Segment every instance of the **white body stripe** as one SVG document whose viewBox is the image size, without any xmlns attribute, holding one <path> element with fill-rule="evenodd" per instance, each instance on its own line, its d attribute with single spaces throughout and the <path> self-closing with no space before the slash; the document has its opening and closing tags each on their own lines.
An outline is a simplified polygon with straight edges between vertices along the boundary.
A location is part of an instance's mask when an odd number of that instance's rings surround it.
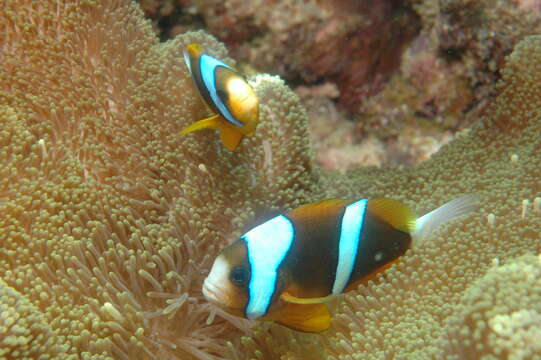
<svg viewBox="0 0 541 360">
<path fill-rule="evenodd" d="M 243 123 L 235 119 L 233 115 L 230 112 L 227 107 L 217 95 L 217 90 L 215 86 L 215 73 L 216 67 L 221 66 L 225 67 L 229 69 L 233 70 L 230 66 L 206 54 L 202 54 L 200 57 L 200 65 L 201 77 L 203 80 L 204 84 L 208 91 L 212 100 L 216 106 L 219 110 L 222 116 L 228 121 L 235 125 L 239 126 L 243 126 Z"/>
<path fill-rule="evenodd" d="M 363 225 L 368 199 L 363 199 L 347 206 L 341 221 L 341 229 L 339 243 L 338 261 L 335 278 L 332 290 L 332 294 L 338 294 L 342 292 L 347 285 L 354 268 L 355 260 L 357 256 L 361 232 Z"/>
<path fill-rule="evenodd" d="M 277 273 L 278 268 L 292 245 L 294 238 L 294 227 L 290 220 L 282 215 L 280 215 L 254 228 L 241 237 L 245 242 L 248 251 L 248 258 L 251 268 L 251 276 L 249 284 L 249 300 L 246 310 L 246 316 L 250 319 L 255 319 L 264 315 L 269 308 L 271 299 L 276 287 Z"/>
</svg>

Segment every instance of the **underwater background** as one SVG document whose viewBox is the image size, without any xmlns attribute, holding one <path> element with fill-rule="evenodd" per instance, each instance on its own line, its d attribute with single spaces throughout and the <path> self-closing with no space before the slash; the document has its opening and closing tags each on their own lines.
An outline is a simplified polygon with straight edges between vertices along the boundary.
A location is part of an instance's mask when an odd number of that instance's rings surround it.
<svg viewBox="0 0 541 360">
<path fill-rule="evenodd" d="M 224 43 L 240 68 L 248 74 L 267 73 L 280 75 L 300 98 L 308 113 L 311 139 L 315 150 L 317 163 L 327 170 L 342 170 L 360 166 L 411 164 L 426 160 L 444 144 L 450 141 L 456 132 L 471 125 L 496 94 L 495 88 L 505 56 L 509 55 L 516 43 L 527 35 L 539 33 L 541 2 L 536 0 L 490 1 L 420 1 L 392 0 L 334 1 L 330 0 L 308 1 L 250 1 L 234 0 L 222 1 L 204 0 L 166 1 L 144 0 L 139 3 L 160 39 L 165 40 L 187 31 L 204 29 Z"/>
<path fill-rule="evenodd" d="M 541 55 L 541 1 L 532 0 L 409 0 L 349 1 L 313 0 L 146 1 L 110 0 L 57 1 L 2 0 L 0 10 L 0 359 L 541 359 Z M 482 200 L 478 213 L 440 228 L 429 246 L 407 252 L 400 264 L 334 302 L 332 328 L 321 334 L 303 334 L 278 325 L 237 319 L 208 305 L 201 292 L 201 285 L 218 251 L 248 229 L 277 213 L 323 198 L 388 197 L 402 201 L 421 214 L 464 193 L 477 193 Z M 243 140 L 235 152 L 227 151 L 212 130 L 179 137 L 178 130 L 208 115 L 182 59 L 182 49 L 191 42 L 201 43 L 211 54 L 246 73 L 260 100 L 260 123 L 254 136 Z"/>
</svg>

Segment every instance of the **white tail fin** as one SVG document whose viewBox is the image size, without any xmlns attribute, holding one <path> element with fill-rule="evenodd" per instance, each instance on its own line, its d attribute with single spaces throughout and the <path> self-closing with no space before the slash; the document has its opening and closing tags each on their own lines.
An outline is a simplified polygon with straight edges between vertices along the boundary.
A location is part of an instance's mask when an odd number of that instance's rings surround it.
<svg viewBox="0 0 541 360">
<path fill-rule="evenodd" d="M 479 198 L 475 195 L 468 194 L 470 195 L 464 195 L 445 204 L 417 219 L 414 232 L 411 233 L 412 239 L 412 246 L 415 247 L 421 245 L 434 230 L 440 225 L 450 221 L 458 217 L 471 213 L 477 209 Z"/>
</svg>

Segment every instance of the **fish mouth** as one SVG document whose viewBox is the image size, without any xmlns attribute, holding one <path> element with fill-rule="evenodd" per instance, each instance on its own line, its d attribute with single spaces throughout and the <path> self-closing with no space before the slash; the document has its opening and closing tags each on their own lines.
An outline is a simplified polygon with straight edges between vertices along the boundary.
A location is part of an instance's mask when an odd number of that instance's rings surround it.
<svg viewBox="0 0 541 360">
<path fill-rule="evenodd" d="M 205 280 L 202 287 L 202 292 L 207 301 L 212 305 L 215 306 L 224 311 L 235 316 L 244 317 L 244 313 L 242 309 L 235 305 L 231 300 L 230 294 L 227 293 L 223 287 L 217 286 L 209 281 Z"/>
<path fill-rule="evenodd" d="M 228 305 L 228 298 L 224 290 L 209 282 L 206 278 L 203 284 L 202 291 L 205 298 L 210 302 L 217 305 L 224 306 Z"/>
</svg>

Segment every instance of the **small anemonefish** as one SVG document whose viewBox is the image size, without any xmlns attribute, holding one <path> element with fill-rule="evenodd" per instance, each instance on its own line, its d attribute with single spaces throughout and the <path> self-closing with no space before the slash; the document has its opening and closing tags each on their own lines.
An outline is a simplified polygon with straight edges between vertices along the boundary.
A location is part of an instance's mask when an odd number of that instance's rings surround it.
<svg viewBox="0 0 541 360">
<path fill-rule="evenodd" d="M 470 213 L 476 208 L 477 200 L 474 196 L 466 195 L 445 204 L 421 217 L 417 218 L 410 209 L 398 201 L 386 198 L 352 200 L 330 199 L 302 206 L 285 214 L 279 215 L 251 229 L 219 254 L 203 284 L 202 291 L 207 300 L 234 315 L 253 319 L 273 321 L 293 329 L 308 332 L 318 332 L 328 329 L 330 325 L 330 314 L 325 303 L 340 294 L 368 281 L 392 265 L 411 247 L 419 246 L 435 228 L 457 217 Z"/>
<path fill-rule="evenodd" d="M 208 118 L 199 121 L 181 130 L 179 134 L 185 134 L 197 130 L 207 128 L 217 129 L 221 131 L 221 138 L 223 143 L 228 149 L 235 150 L 243 136 L 253 136 L 257 125 L 259 101 L 254 91 L 242 74 L 223 62 L 201 51 L 200 44 L 194 43 L 188 45 L 184 53 L 184 59 L 191 74 L 192 79 L 204 101 L 216 114 Z"/>
</svg>

